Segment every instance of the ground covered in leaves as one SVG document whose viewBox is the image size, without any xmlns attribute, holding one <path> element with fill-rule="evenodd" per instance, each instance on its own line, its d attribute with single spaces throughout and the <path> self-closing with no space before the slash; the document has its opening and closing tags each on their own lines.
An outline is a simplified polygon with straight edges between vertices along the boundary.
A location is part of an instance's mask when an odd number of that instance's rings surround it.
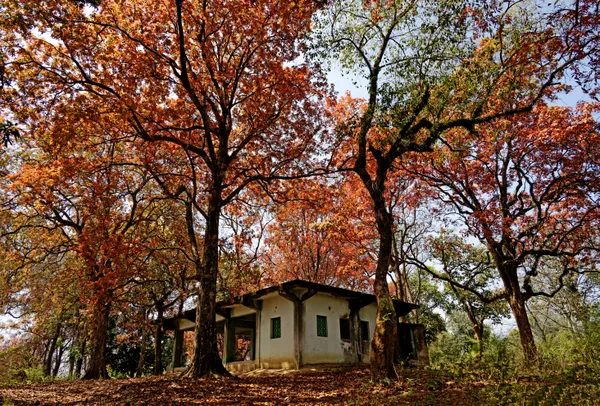
<svg viewBox="0 0 600 406">
<path fill-rule="evenodd" d="M 367 367 L 317 367 L 294 371 L 256 371 L 233 378 L 213 379 L 201 379 L 179 378 L 175 375 L 129 379 L 116 379 L 100 381 L 70 381 L 0 386 L 0 405 L 191 405 L 195 404 L 236 405 L 468 405 L 495 404 L 521 404 L 522 399 L 513 399 L 510 394 L 515 391 L 521 395 L 530 391 L 532 404 L 598 404 L 595 397 L 577 399 L 564 399 L 564 393 L 573 392 L 581 396 L 582 390 L 564 391 L 558 386 L 549 386 L 541 382 L 530 382 L 511 384 L 503 383 L 499 384 L 467 381 L 461 384 L 438 371 L 427 371 L 416 369 L 401 369 L 401 378 L 398 382 L 381 385 L 372 385 Z M 573 403 L 563 403 L 569 400 L 578 400 Z"/>
</svg>

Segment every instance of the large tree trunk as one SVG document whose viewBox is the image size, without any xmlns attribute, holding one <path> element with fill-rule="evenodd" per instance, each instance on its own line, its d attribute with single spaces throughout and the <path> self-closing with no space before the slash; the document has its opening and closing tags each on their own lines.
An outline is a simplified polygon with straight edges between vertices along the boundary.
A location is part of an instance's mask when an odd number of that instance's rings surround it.
<svg viewBox="0 0 600 406">
<path fill-rule="evenodd" d="M 509 291 L 509 304 L 513 313 L 518 329 L 526 366 L 532 366 L 537 364 L 538 360 L 538 355 L 530 322 L 529 321 L 525 305 L 525 301 L 520 289 Z"/>
<path fill-rule="evenodd" d="M 517 266 L 513 264 L 508 267 L 505 263 L 507 262 L 503 256 L 496 250 L 491 250 L 495 260 L 497 269 L 503 281 L 504 286 L 508 296 L 508 302 L 516 322 L 518 329 L 526 366 L 532 366 L 538 363 L 538 355 L 530 322 L 529 321 L 525 304 L 525 298 L 522 294 L 517 271 Z"/>
<path fill-rule="evenodd" d="M 408 283 L 407 274 L 407 265 L 399 248 L 397 240 L 395 236 L 393 236 L 393 254 L 392 259 L 393 263 L 392 267 L 396 276 L 396 280 L 398 292 L 398 299 L 405 302 L 414 303 L 413 297 Z M 418 312 L 416 308 L 413 312 L 414 323 L 418 323 Z M 405 322 L 407 321 L 407 315 L 400 316 L 400 321 Z"/>
<path fill-rule="evenodd" d="M 214 190 L 211 194 L 207 216 L 202 260 L 202 264 L 197 264 L 197 268 L 200 278 L 196 318 L 196 324 L 194 332 L 195 347 L 191 362 L 184 375 L 188 377 L 206 377 L 230 375 L 224 366 L 218 353 L 216 327 L 216 297 L 218 266 L 218 250 L 220 203 L 220 190 Z"/>
<path fill-rule="evenodd" d="M 154 367 L 153 375 L 161 375 L 163 371 L 162 366 L 162 349 L 163 327 L 162 325 L 163 321 L 163 310 L 162 303 L 156 303 L 157 317 L 157 323 L 155 327 L 154 341 L 155 341 Z"/>
<path fill-rule="evenodd" d="M 532 366 L 537 364 L 539 360 L 531 326 L 529 321 L 525 304 L 525 298 L 521 290 L 518 275 L 518 264 L 514 261 L 513 257 L 507 257 L 504 252 L 516 251 L 513 247 L 502 246 L 489 237 L 487 237 L 488 248 L 493 256 L 496 268 L 501 277 L 508 296 L 508 302 L 516 322 L 518 329 L 526 366 Z"/>
<path fill-rule="evenodd" d="M 110 308 L 110 304 L 99 304 L 94 309 L 91 335 L 90 340 L 91 346 L 91 350 L 86 372 L 81 379 L 110 379 L 106 367 L 106 348 L 108 337 L 108 332 Z"/>
<path fill-rule="evenodd" d="M 394 352 L 397 334 L 397 318 L 388 286 L 387 279 L 388 271 L 391 260 L 392 250 L 393 228 L 392 215 L 386 210 L 382 197 L 380 202 L 375 202 L 376 219 L 380 242 L 374 287 L 378 307 L 375 331 L 371 344 L 371 374 L 374 382 L 380 382 L 386 379 L 394 380 L 398 378 L 395 366 Z"/>
</svg>

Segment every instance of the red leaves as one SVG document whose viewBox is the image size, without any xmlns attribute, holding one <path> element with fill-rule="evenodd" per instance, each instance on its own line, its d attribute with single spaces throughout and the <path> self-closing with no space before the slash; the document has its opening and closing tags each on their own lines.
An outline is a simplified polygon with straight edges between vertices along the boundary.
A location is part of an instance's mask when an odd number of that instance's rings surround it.
<svg viewBox="0 0 600 406">
<path fill-rule="evenodd" d="M 365 211 L 370 213 L 369 204 L 355 177 L 339 177 L 332 183 L 313 181 L 305 181 L 296 189 L 291 201 L 278 208 L 275 217 L 275 222 L 271 225 L 265 264 L 269 272 L 267 279 L 273 282 L 294 279 L 301 279 L 359 290 L 370 290 L 368 275 L 373 273 L 375 264 L 372 258 L 371 244 L 375 237 L 374 225 L 369 222 L 368 217 L 363 215 Z"/>
<path fill-rule="evenodd" d="M 489 244 L 506 242 L 516 249 L 515 260 L 523 261 L 530 251 L 547 250 L 551 252 L 575 252 L 595 228 L 599 218 L 598 202 L 592 197 L 600 181 L 598 174 L 598 146 L 600 138 L 597 125 L 591 113 L 599 106 L 582 104 L 576 109 L 541 105 L 531 113 L 481 126 L 470 140 L 461 132 L 450 133 L 446 140 L 450 147 L 457 139 L 461 148 L 451 152 L 448 147 L 440 148 L 431 158 L 412 161 L 411 170 L 422 175 L 424 180 L 438 196 L 442 196 L 450 203 L 465 210 L 465 218 L 474 233 Z"/>
</svg>

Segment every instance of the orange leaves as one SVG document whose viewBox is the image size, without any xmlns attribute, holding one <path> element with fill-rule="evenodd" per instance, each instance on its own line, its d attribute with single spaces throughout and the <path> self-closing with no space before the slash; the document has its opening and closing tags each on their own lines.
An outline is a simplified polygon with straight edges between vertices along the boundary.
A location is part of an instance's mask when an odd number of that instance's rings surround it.
<svg viewBox="0 0 600 406">
<path fill-rule="evenodd" d="M 111 139 L 141 139 L 161 144 L 160 150 L 181 154 L 183 149 L 191 149 L 197 158 L 193 163 L 201 182 L 222 177 L 226 182 L 223 195 L 237 191 L 250 172 L 253 176 L 296 175 L 303 169 L 299 166 L 292 169 L 274 163 L 304 159 L 316 150 L 312 140 L 320 125 L 319 106 L 323 91 L 323 80 L 297 60 L 303 45 L 302 38 L 310 30 L 311 18 L 318 5 L 312 1 L 281 2 L 236 0 L 203 3 L 183 1 L 178 12 L 177 2 L 158 3 L 149 1 L 131 3 L 107 0 L 94 9 L 82 8 L 70 3 L 51 1 L 41 10 L 34 1 L 14 2 L 11 13 L 27 15 L 37 28 L 25 27 L 20 39 L 9 44 L 15 49 L 13 64 L 24 68 L 13 72 L 21 87 L 11 106 L 21 120 L 29 125 L 28 131 L 55 148 L 77 148 L 74 144 L 86 137 L 94 137 L 99 143 Z M 224 172 L 215 177 L 210 175 L 217 167 Z M 155 163 L 161 159 L 150 159 L 146 156 L 146 163 Z M 35 19 L 38 11 L 43 18 Z"/>
<path fill-rule="evenodd" d="M 572 255 L 583 249 L 600 219 L 600 207 L 594 196 L 598 190 L 596 185 L 600 184 L 597 146 L 600 140 L 597 122 L 591 113 L 599 107 L 594 104 L 581 104 L 575 109 L 563 107 L 540 105 L 532 112 L 480 126 L 475 134 L 457 131 L 445 137 L 446 145 L 435 152 L 432 158 L 414 159 L 409 165 L 410 170 L 422 175 L 424 182 L 431 186 L 436 196 L 443 199 L 458 210 L 471 231 L 490 247 L 500 244 L 511 250 L 513 259 L 521 264 L 530 255 L 541 252 L 552 255 Z"/>
<path fill-rule="evenodd" d="M 274 223 L 270 226 L 265 263 L 268 271 L 268 283 L 299 278 L 316 282 L 364 290 L 368 290 L 370 282 L 367 276 L 373 272 L 375 264 L 371 257 L 370 245 L 375 237 L 375 231 L 364 211 L 370 212 L 369 201 L 364 197 L 362 189 L 354 182 L 340 177 L 328 182 L 305 181 L 295 189 L 294 196 L 288 196 L 291 200 L 277 209 Z"/>
</svg>

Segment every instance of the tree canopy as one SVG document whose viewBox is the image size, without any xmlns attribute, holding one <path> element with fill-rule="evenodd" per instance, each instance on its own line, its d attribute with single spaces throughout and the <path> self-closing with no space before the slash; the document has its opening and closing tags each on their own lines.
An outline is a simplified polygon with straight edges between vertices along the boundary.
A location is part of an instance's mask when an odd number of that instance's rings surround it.
<svg viewBox="0 0 600 406">
<path fill-rule="evenodd" d="M 399 321 L 391 297 L 423 305 L 401 321 L 427 322 L 431 340 L 444 328 L 441 312 L 460 325 L 459 312 L 465 312 L 482 358 L 487 323 L 496 323 L 510 311 L 515 320 L 526 365 L 539 363 L 536 332 L 546 333 L 529 306 L 557 304 L 553 315 L 586 299 L 564 293 L 591 284 L 595 290 L 600 234 L 600 136 L 598 91 L 600 50 L 600 14 L 595 0 L 541 2 L 457 0 L 362 1 L 351 0 L 275 2 L 268 0 L 170 1 L 124 1 L 5 0 L 0 7 L 0 284 L 0 307 L 10 316 L 46 375 L 57 375 L 63 363 L 68 363 L 69 374 L 97 380 L 117 371 L 162 373 L 168 340 L 162 320 L 196 306 L 196 320 L 186 377 L 228 375 L 220 357 L 216 323 L 216 301 L 296 278 L 374 293 L 377 299 L 377 321 L 370 352 L 371 372 L 374 382 L 397 379 L 394 352 Z M 332 67 L 352 76 L 366 91 L 366 99 L 336 93 L 326 76 Z M 556 102 L 574 88 L 588 99 L 566 108 Z M 136 360 L 117 354 L 135 347 Z M 581 313 L 573 330 L 591 318 Z"/>
</svg>

